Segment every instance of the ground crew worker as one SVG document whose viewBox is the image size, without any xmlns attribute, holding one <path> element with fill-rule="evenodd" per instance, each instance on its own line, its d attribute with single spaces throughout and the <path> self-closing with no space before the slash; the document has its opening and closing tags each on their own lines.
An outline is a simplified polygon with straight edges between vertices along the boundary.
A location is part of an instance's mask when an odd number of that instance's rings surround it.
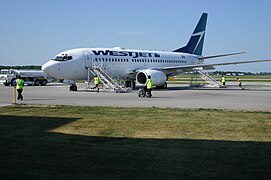
<svg viewBox="0 0 271 180">
<path fill-rule="evenodd" d="M 237 82 L 240 89 L 242 90 L 246 89 L 242 86 L 242 83 L 240 79 L 241 78 L 237 78 Z"/>
<path fill-rule="evenodd" d="M 94 77 L 94 81 L 95 87 L 97 91 L 97 94 L 99 92 L 99 88 L 100 80 L 98 76 L 96 74 Z"/>
<path fill-rule="evenodd" d="M 147 92 L 149 96 L 147 97 L 152 97 L 152 96 L 151 92 L 153 87 L 153 83 L 150 75 L 149 75 L 147 80 L 145 84 L 146 88 L 147 88 Z"/>
<path fill-rule="evenodd" d="M 21 100 L 22 102 L 23 98 L 22 93 L 24 85 L 24 82 L 21 78 L 21 76 L 17 76 L 19 77 L 16 79 L 16 87 L 18 94 L 17 100 Z"/>
<path fill-rule="evenodd" d="M 222 85 L 225 87 L 223 88 L 226 88 L 226 79 L 223 75 L 221 78 Z"/>
</svg>

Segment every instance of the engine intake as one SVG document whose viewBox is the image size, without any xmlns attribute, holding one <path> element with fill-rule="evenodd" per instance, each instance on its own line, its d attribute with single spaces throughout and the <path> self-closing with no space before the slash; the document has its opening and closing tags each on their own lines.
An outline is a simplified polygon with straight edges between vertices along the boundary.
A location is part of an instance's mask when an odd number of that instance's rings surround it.
<svg viewBox="0 0 271 180">
<path fill-rule="evenodd" d="M 160 86 L 164 85 L 167 79 L 167 77 L 165 73 L 161 71 L 153 70 L 141 70 L 143 71 L 139 71 L 136 76 L 136 80 L 139 85 L 143 85 L 145 84 L 147 80 L 149 75 L 150 75 L 153 82 L 153 85 L 156 86 Z"/>
</svg>

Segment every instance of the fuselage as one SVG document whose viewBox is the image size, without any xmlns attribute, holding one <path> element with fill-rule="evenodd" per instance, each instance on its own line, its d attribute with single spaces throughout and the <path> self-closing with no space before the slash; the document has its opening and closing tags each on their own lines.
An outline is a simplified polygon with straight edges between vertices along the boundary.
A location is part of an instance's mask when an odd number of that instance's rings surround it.
<svg viewBox="0 0 271 180">
<path fill-rule="evenodd" d="M 166 67 L 183 66 L 191 65 L 195 64 L 202 63 L 199 59 L 199 56 L 191 54 L 185 53 L 181 53 L 162 51 L 138 50 L 134 49 L 114 48 L 80 48 L 78 49 L 73 49 L 62 52 L 56 55 L 54 59 L 50 60 L 42 66 L 43 71 L 55 77 L 60 79 L 81 80 L 87 80 L 88 69 L 97 66 L 103 66 L 108 71 L 114 74 L 116 74 L 123 79 L 135 80 L 135 73 L 141 70 L 160 68 Z M 183 72 L 174 70 L 165 72 L 166 75 L 171 76 L 182 73 Z"/>
</svg>

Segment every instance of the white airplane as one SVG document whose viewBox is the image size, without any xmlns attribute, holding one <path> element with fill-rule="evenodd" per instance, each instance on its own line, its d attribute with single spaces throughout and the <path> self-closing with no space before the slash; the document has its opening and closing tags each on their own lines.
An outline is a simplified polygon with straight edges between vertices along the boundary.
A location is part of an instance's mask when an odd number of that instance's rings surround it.
<svg viewBox="0 0 271 180">
<path fill-rule="evenodd" d="M 203 47 L 207 17 L 207 13 L 203 13 L 191 37 L 186 46 L 182 47 L 171 52 L 167 51 L 155 51 L 118 48 L 82 48 L 67 50 L 56 55 L 54 59 L 48 61 L 42 66 L 42 70 L 48 74 L 59 79 L 64 79 L 71 84 L 70 90 L 77 90 L 76 80 L 86 80 L 88 77 L 88 67 L 92 67 L 93 64 L 99 63 L 106 67 L 109 72 L 116 74 L 123 79 L 134 84 L 144 85 L 149 75 L 150 75 L 153 81 L 153 85 L 157 87 L 167 87 L 166 81 L 170 76 L 174 76 L 186 72 L 195 71 L 195 68 L 202 68 L 207 70 L 214 69 L 214 66 L 248 63 L 262 62 L 271 61 L 271 60 L 260 60 L 246 61 L 221 63 L 205 64 L 204 61 L 206 59 L 239 54 L 241 53 L 224 54 L 212 56 L 202 56 Z"/>
</svg>

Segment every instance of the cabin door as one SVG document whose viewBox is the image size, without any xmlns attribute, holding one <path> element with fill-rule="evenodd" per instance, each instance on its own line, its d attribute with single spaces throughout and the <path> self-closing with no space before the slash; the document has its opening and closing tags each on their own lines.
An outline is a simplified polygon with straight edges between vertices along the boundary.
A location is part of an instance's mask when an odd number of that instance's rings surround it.
<svg viewBox="0 0 271 180">
<path fill-rule="evenodd" d="M 91 54 L 87 51 L 82 51 L 83 54 L 85 58 L 85 67 L 87 68 L 92 67 L 92 58 Z"/>
</svg>

